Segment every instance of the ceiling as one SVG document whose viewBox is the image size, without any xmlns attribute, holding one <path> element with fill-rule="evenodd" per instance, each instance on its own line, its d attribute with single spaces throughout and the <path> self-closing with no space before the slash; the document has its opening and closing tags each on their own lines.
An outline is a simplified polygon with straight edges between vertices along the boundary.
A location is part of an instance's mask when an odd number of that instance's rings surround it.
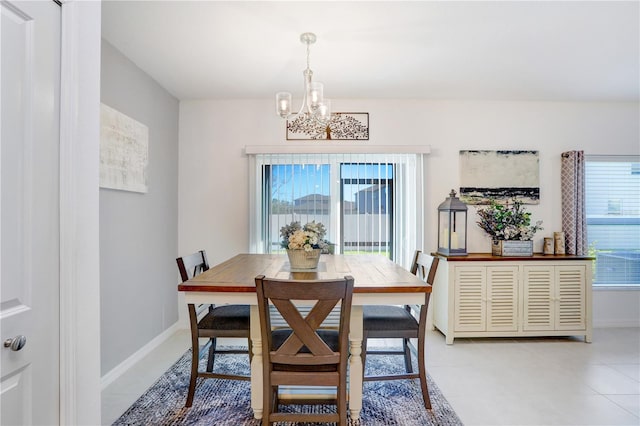
<svg viewBox="0 0 640 426">
<path fill-rule="evenodd" d="M 303 85 L 302 71 L 306 65 L 306 48 L 298 39 L 302 32 L 314 32 L 319 39 L 311 47 L 310 64 L 315 80 L 325 83 L 325 96 L 329 98 L 534 100 L 549 101 L 640 101 L 640 1 L 409 1 L 322 1 L 295 1 L 281 2 L 259 1 L 127 1 L 103 0 L 102 36 L 178 99 L 269 99 L 278 91 L 290 91 L 299 100 Z"/>
</svg>

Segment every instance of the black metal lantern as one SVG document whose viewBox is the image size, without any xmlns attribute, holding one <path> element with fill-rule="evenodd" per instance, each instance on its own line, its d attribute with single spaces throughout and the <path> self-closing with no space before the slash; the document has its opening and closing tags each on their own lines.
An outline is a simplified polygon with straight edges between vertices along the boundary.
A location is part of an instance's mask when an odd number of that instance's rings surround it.
<svg viewBox="0 0 640 426">
<path fill-rule="evenodd" d="M 452 189 L 447 199 L 438 206 L 438 248 L 437 252 L 443 255 L 454 256 L 467 256 L 467 205 L 456 197 L 456 192 Z"/>
</svg>

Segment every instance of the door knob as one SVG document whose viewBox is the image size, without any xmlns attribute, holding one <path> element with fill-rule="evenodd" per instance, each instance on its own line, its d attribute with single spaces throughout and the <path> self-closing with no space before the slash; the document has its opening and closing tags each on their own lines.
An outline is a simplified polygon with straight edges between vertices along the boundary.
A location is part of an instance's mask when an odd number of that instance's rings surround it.
<svg viewBox="0 0 640 426">
<path fill-rule="evenodd" d="M 22 335 L 15 336 L 17 337 L 6 339 L 4 342 L 4 347 L 9 347 L 14 351 L 18 351 L 22 349 L 26 344 L 26 336 Z"/>
</svg>

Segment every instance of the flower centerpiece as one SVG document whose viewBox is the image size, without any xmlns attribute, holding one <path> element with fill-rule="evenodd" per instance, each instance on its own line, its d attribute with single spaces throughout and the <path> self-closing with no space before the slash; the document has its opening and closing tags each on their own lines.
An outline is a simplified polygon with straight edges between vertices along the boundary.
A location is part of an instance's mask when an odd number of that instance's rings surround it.
<svg viewBox="0 0 640 426">
<path fill-rule="evenodd" d="M 536 232 L 542 229 L 542 221 L 537 221 L 533 226 L 531 223 L 531 213 L 524 210 L 522 202 L 514 198 L 511 203 L 501 204 L 495 200 L 491 200 L 490 205 L 477 211 L 480 220 L 476 223 L 492 238 L 492 254 L 506 256 L 515 256 L 526 255 L 531 256 L 533 253 L 533 244 L 531 240 Z"/>
<path fill-rule="evenodd" d="M 313 221 L 308 223 L 303 226 L 297 220 L 280 228 L 281 246 L 286 249 L 290 262 L 292 268 L 299 269 L 309 269 L 316 268 L 318 264 L 321 251 L 328 252 L 330 244 L 324 238 L 326 233 L 326 229 L 322 223 Z"/>
</svg>

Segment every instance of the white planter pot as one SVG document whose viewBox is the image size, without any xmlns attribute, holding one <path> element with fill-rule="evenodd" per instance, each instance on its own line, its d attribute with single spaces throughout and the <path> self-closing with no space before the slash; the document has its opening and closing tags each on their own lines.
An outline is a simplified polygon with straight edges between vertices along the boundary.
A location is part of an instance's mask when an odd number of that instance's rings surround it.
<svg viewBox="0 0 640 426">
<path fill-rule="evenodd" d="M 290 264 L 292 269 L 312 269 L 317 268 L 320 256 L 321 250 L 319 249 L 314 249 L 310 251 L 300 250 L 287 250 L 287 254 L 289 259 Z"/>
</svg>

